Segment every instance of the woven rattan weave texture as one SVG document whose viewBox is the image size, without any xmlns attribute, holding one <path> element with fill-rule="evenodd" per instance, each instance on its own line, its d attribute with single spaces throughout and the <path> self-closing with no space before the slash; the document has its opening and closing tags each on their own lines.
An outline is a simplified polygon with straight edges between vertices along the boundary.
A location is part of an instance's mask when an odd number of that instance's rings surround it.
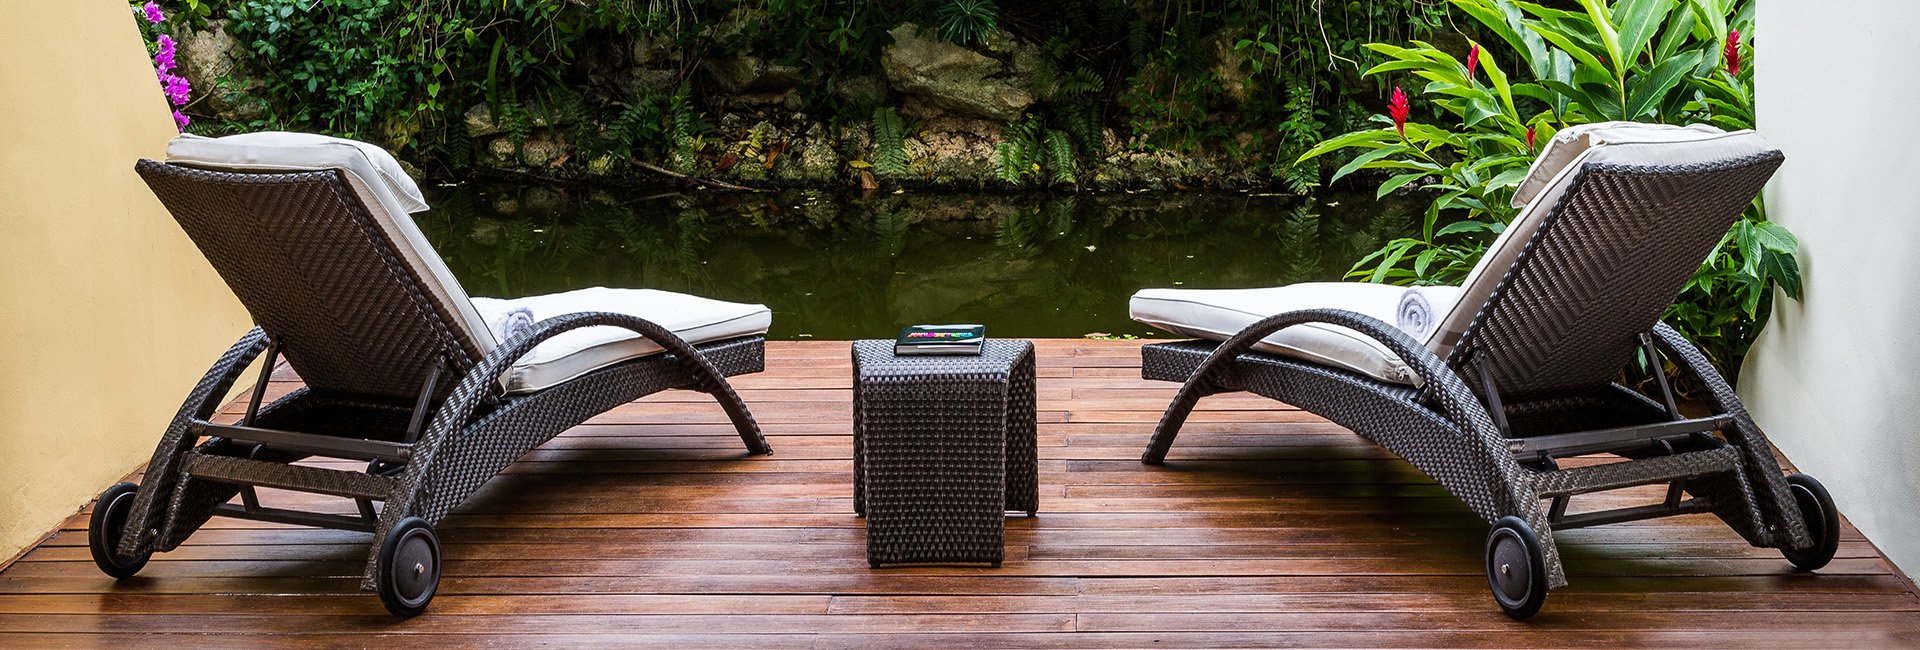
<svg viewBox="0 0 1920 650">
<path fill-rule="evenodd" d="M 482 484 L 529 450 L 590 417 L 664 389 L 682 388 L 710 393 L 721 403 L 751 453 L 769 452 L 768 443 L 725 377 L 762 371 L 764 340 L 756 335 L 693 346 L 654 322 L 617 313 L 585 312 L 550 318 L 485 354 L 457 327 L 451 306 L 439 304 L 336 172 L 233 173 L 141 160 L 135 167 L 259 323 L 216 362 L 191 393 L 157 445 L 118 540 L 118 553 L 128 557 L 174 549 L 247 485 L 286 487 L 325 494 L 357 496 L 381 502 L 362 588 L 374 588 L 376 551 L 398 521 L 412 515 L 436 524 Z M 404 441 L 413 401 L 437 365 L 442 377 L 428 396 L 424 430 L 411 442 L 404 467 L 375 474 L 288 466 L 305 455 L 201 438 L 217 407 L 244 369 L 273 343 L 306 386 L 261 408 L 251 426 L 274 430 L 390 442 Z M 660 344 L 664 353 L 620 362 L 531 395 L 503 396 L 497 378 L 533 347 L 560 333 L 588 327 L 623 328 Z"/>
<path fill-rule="evenodd" d="M 981 562 L 997 565 L 1004 559 L 1004 518 L 1007 511 L 1038 512 L 1035 401 L 1035 360 L 1031 342 L 989 339 L 979 356 L 895 356 L 889 340 L 856 341 L 853 347 L 854 375 L 855 509 L 867 518 L 869 563 L 875 566 L 916 563 Z"/>
<path fill-rule="evenodd" d="M 1488 521 L 1516 515 L 1539 534 L 1550 587 L 1564 586 L 1566 579 L 1541 498 L 1676 481 L 1752 545 L 1803 549 L 1813 542 L 1769 445 L 1725 381 L 1695 346 L 1657 319 L 1690 275 L 1784 159 L 1776 152 L 1712 163 L 1660 167 L 1586 166 L 1483 307 L 1450 357 L 1444 361 L 1394 327 L 1364 315 L 1340 310 L 1305 310 L 1276 315 L 1252 324 L 1224 342 L 1194 341 L 1149 345 L 1142 348 L 1144 378 L 1184 382 L 1156 431 L 1142 460 L 1161 463 L 1194 404 L 1207 395 L 1244 390 L 1292 404 L 1342 425 L 1396 453 L 1436 480 Z M 1654 458 L 1639 450 L 1621 454 L 1635 461 L 1569 470 L 1521 465 L 1507 447 L 1507 437 L 1640 424 L 1669 418 L 1654 402 L 1612 382 L 1638 348 L 1640 334 L 1649 334 L 1664 356 L 1708 392 L 1710 409 L 1730 422 L 1717 441 Z M 1421 388 L 1385 384 L 1359 375 L 1251 350 L 1253 344 L 1285 327 L 1312 322 L 1339 325 L 1387 345 L 1425 381 Z M 1503 433 L 1488 411 L 1475 370 L 1484 365 L 1515 427 Z"/>
</svg>

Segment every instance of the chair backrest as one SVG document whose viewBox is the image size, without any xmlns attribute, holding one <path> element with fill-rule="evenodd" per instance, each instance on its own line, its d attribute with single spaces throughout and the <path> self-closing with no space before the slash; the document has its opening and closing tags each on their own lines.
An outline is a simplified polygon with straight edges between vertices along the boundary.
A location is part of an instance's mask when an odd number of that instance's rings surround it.
<svg viewBox="0 0 1920 650">
<path fill-rule="evenodd" d="M 461 310 L 473 311 L 463 292 L 454 298 L 429 288 L 430 277 L 412 258 L 435 255 L 431 249 L 420 250 L 379 223 L 348 169 L 333 168 L 310 171 L 231 171 L 141 160 L 136 169 L 305 382 L 316 391 L 407 400 L 415 398 L 434 364 L 445 362 L 451 379 L 471 368 L 495 343 L 483 324 L 477 333 Z M 456 381 L 442 381 L 436 400 L 452 389 Z"/>
<path fill-rule="evenodd" d="M 1638 335 L 1651 329 L 1785 158 L 1754 131 L 1727 133 L 1708 127 L 1679 128 L 1613 124 L 1596 126 L 1555 143 L 1581 149 L 1573 155 L 1548 150 L 1532 176 L 1522 189 L 1533 200 L 1489 251 L 1464 285 L 1463 299 L 1444 320 L 1429 345 L 1465 372 L 1469 363 L 1483 364 L 1502 395 L 1519 396 L 1602 386 L 1615 379 L 1637 349 Z"/>
</svg>

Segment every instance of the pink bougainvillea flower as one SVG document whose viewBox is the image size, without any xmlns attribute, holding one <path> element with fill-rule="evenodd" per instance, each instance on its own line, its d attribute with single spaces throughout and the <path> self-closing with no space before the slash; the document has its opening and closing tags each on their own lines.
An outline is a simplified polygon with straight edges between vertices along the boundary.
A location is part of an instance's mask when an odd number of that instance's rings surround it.
<svg viewBox="0 0 1920 650">
<path fill-rule="evenodd" d="M 1529 126 L 1526 131 L 1525 138 L 1526 145 L 1529 151 L 1533 151 L 1535 149 L 1537 138 L 1535 126 Z"/>
<path fill-rule="evenodd" d="M 141 8 L 144 13 L 145 17 L 150 23 L 156 24 L 166 21 L 166 16 L 154 0 L 148 0 Z"/>
<path fill-rule="evenodd" d="M 1401 137 L 1405 138 L 1405 126 L 1410 114 L 1410 105 L 1408 97 L 1401 88 L 1396 87 L 1390 97 L 1388 109 L 1389 115 L 1394 122 L 1396 130 Z"/>
<path fill-rule="evenodd" d="M 191 123 L 191 119 L 178 110 L 173 110 L 172 115 L 177 125 L 178 129 L 182 131 Z"/>
<path fill-rule="evenodd" d="M 177 106 L 183 106 L 189 101 L 191 89 L 189 81 L 183 77 L 171 74 L 161 74 L 160 79 L 165 93 L 172 105 Z"/>
<path fill-rule="evenodd" d="M 1479 62 L 1481 53 L 1481 48 L 1477 44 L 1473 44 L 1466 62 L 1467 76 L 1470 80 L 1474 79 Z"/>
<path fill-rule="evenodd" d="M 1740 74 L 1742 62 L 1739 46 L 1740 34 L 1738 29 L 1729 30 L 1724 49 L 1724 56 L 1727 71 L 1736 76 Z"/>
<path fill-rule="evenodd" d="M 154 62 L 158 73 L 163 75 L 169 73 L 176 67 L 177 45 L 171 37 L 163 34 L 157 37 L 157 51 L 154 57 Z"/>
</svg>

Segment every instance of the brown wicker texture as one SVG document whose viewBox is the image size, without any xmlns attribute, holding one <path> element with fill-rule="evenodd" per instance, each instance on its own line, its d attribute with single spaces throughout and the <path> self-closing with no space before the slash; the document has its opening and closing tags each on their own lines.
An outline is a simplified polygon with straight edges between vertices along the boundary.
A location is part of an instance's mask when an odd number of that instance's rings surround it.
<svg viewBox="0 0 1920 650">
<path fill-rule="evenodd" d="M 452 307 L 438 304 L 422 288 L 421 280 L 336 170 L 265 174 L 226 173 L 143 160 L 135 167 L 253 317 L 282 347 L 282 354 L 315 391 L 388 398 L 409 406 L 435 363 L 446 362 L 457 377 L 479 360 L 481 347 L 463 330 L 447 324 L 459 321 Z"/>
<path fill-rule="evenodd" d="M 1432 477 L 1490 522 L 1509 515 L 1521 517 L 1540 537 L 1550 588 L 1567 584 L 1541 498 L 1678 481 L 1699 508 L 1711 510 L 1753 545 L 1794 549 L 1814 544 L 1767 442 L 1726 383 L 1692 344 L 1656 319 L 1783 159 L 1777 151 L 1718 164 L 1665 167 L 1587 166 L 1476 317 L 1450 359 L 1443 361 L 1399 330 L 1370 317 L 1340 310 L 1308 310 L 1270 316 L 1223 342 L 1191 341 L 1144 346 L 1143 377 L 1185 383 L 1164 416 L 1142 460 L 1161 463 L 1196 400 L 1220 392 L 1249 391 L 1314 412 L 1375 441 Z M 1733 422 L 1718 438 L 1703 437 L 1663 449 L 1644 447 L 1622 450 L 1627 461 L 1569 470 L 1518 463 L 1480 394 L 1477 363 L 1486 363 L 1515 437 L 1654 423 L 1671 418 L 1657 402 L 1614 382 L 1636 350 L 1639 334 L 1650 334 L 1665 357 L 1710 391 L 1710 407 Z M 1387 384 L 1354 373 L 1250 350 L 1254 343 L 1285 327 L 1310 322 L 1340 325 L 1382 342 L 1407 362 L 1425 382 L 1421 389 Z"/>
<path fill-rule="evenodd" d="M 1638 349 L 1638 336 L 1647 333 L 1784 159 L 1775 152 L 1713 165 L 1691 165 L 1654 168 L 1588 164 L 1579 174 L 1462 335 L 1449 363 L 1462 368 L 1468 361 L 1486 363 L 1503 399 L 1604 386 L 1612 381 Z"/>
<path fill-rule="evenodd" d="M 1004 517 L 1009 510 L 1036 514 L 1038 503 L 1034 346 L 1026 341 L 988 340 L 980 356 L 895 356 L 892 341 L 871 340 L 854 343 L 855 509 L 867 518 L 869 563 L 874 566 L 925 563 L 988 563 L 998 566 L 1004 558 Z"/>
<path fill-rule="evenodd" d="M 191 393 L 158 444 L 119 539 L 118 554 L 129 557 L 174 549 L 248 484 L 380 500 L 378 522 L 365 525 L 375 533 L 362 588 L 374 588 L 377 552 L 393 525 L 408 515 L 437 523 L 483 483 L 525 452 L 594 415 L 664 389 L 681 388 L 712 393 L 727 411 L 751 453 L 768 453 L 767 441 L 724 377 L 761 371 L 764 340 L 757 335 L 693 346 L 653 322 L 620 314 L 588 312 L 548 319 L 483 356 L 457 326 L 450 306 L 437 304 L 336 171 L 242 174 L 142 161 L 136 167 L 260 323 L 221 357 Z M 267 349 L 271 340 L 307 386 L 262 407 L 249 426 L 347 439 L 404 443 L 413 405 L 435 363 L 444 371 L 429 400 L 425 431 L 407 447 L 404 462 L 352 472 L 286 464 L 307 457 L 298 451 L 237 445 L 216 436 L 201 440 L 219 403 L 243 370 Z M 621 362 L 532 395 L 503 396 L 496 378 L 537 344 L 565 331 L 594 326 L 624 327 L 663 346 L 664 353 Z"/>
</svg>

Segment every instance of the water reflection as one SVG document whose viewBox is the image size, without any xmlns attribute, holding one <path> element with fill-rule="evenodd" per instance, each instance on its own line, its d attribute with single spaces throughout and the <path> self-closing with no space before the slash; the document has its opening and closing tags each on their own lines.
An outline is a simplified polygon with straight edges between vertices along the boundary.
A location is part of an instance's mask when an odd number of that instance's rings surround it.
<svg viewBox="0 0 1920 650">
<path fill-rule="evenodd" d="M 816 193 L 645 195 L 634 192 L 505 186 L 460 186 L 432 191 L 433 210 L 419 215 L 422 228 L 471 293 L 510 298 L 590 286 L 649 287 L 770 305 L 775 313 L 772 337 L 842 339 L 889 336 L 901 325 L 922 322 L 984 322 L 994 337 L 1076 337 L 1095 332 L 1149 336 L 1152 331 L 1126 319 L 1126 297 L 1141 287 L 1249 287 L 1338 278 L 1355 259 L 1414 226 L 1408 209 L 1364 196 L 1277 197 L 1230 194 L 1080 195 L 893 194 L 863 197 Z"/>
</svg>

